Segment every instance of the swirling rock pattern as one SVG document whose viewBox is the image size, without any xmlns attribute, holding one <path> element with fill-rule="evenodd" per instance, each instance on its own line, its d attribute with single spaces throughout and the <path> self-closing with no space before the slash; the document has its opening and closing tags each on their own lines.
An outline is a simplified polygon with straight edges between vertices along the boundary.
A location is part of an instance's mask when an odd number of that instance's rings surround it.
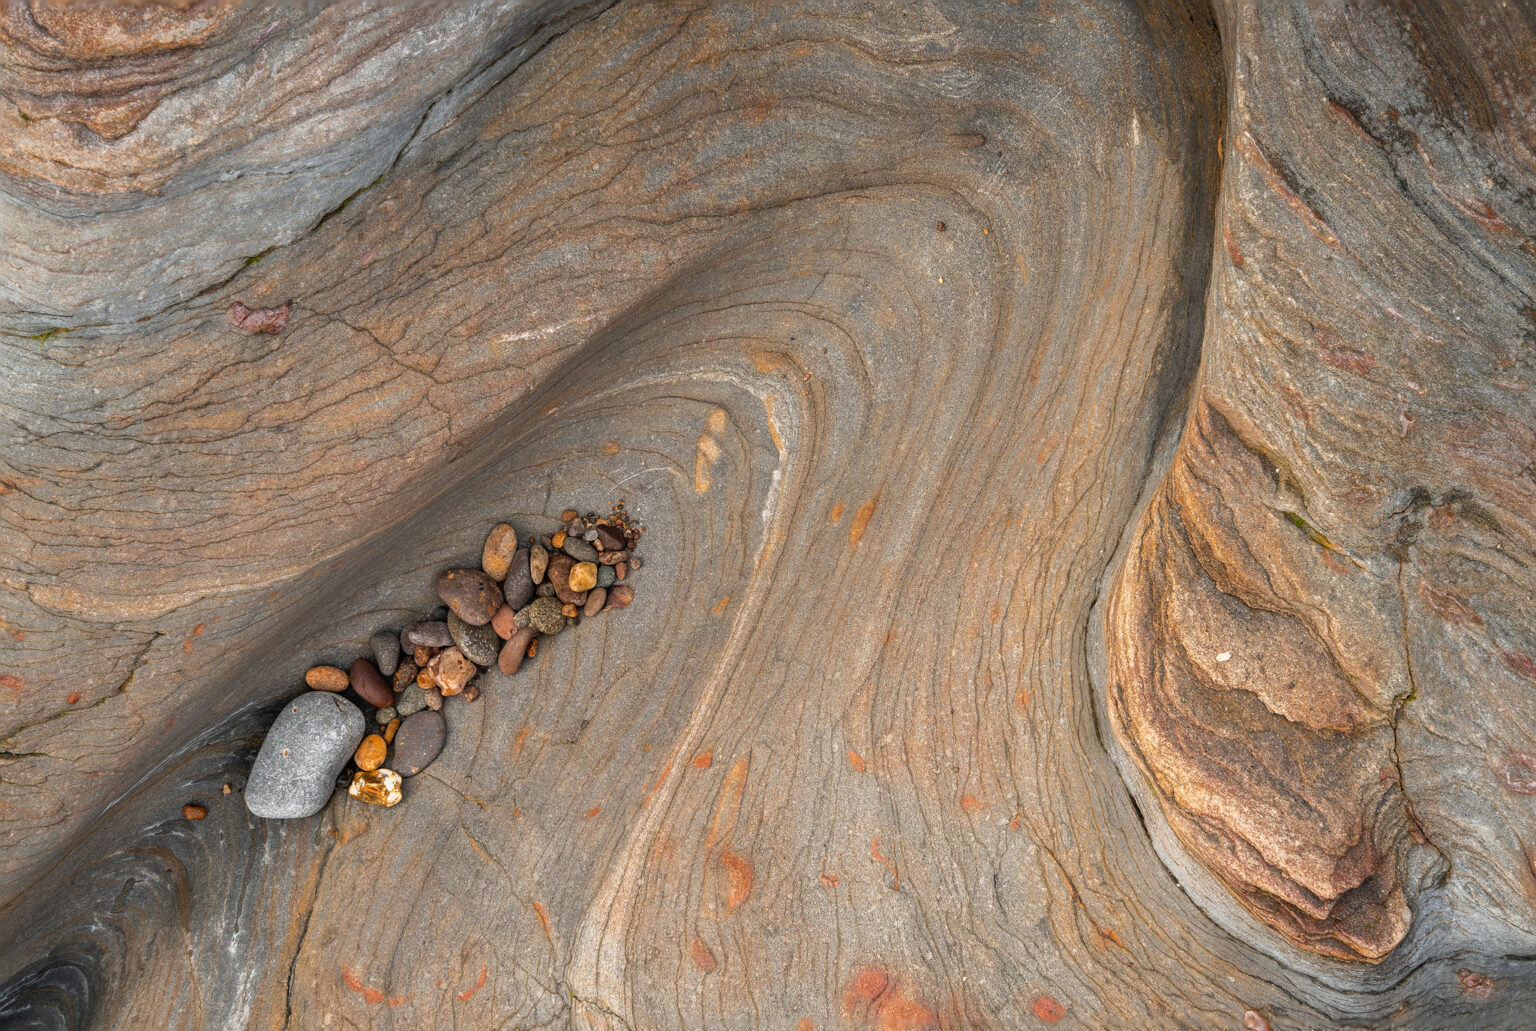
<svg viewBox="0 0 1536 1031">
<path fill-rule="evenodd" d="M 114 31 L 81 27 L 111 6 L 11 2 L 5 9 L 0 204 L 30 208 L 0 271 L 6 399 L 0 455 L 0 1020 L 61 1027 L 1089 1027 L 1377 1024 L 1516 1026 L 1536 996 L 1519 949 L 1504 852 L 1536 777 L 1536 744 L 1484 756 L 1503 794 L 1490 806 L 1442 764 L 1441 716 L 1424 671 L 1451 653 L 1445 633 L 1499 643 L 1522 668 L 1510 577 L 1475 592 L 1436 563 L 1522 561 L 1501 534 L 1518 534 L 1519 482 L 1488 495 L 1440 483 L 1445 470 L 1512 454 L 1521 423 L 1510 401 L 1493 430 L 1422 402 L 1405 437 L 1377 397 L 1343 392 L 1387 367 L 1380 350 L 1334 328 L 1303 353 L 1265 344 L 1270 297 L 1331 326 L 1364 285 L 1308 291 L 1369 236 L 1421 277 L 1369 273 L 1430 311 L 1470 317 L 1477 284 L 1423 249 L 1423 196 L 1388 173 L 1411 152 L 1396 144 L 1350 187 L 1409 213 L 1324 205 L 1298 161 L 1348 159 L 1302 145 L 1320 120 L 1295 107 L 1323 38 L 1368 51 L 1374 7 L 1221 10 L 1174 3 L 359 5 L 360 15 L 229 5 L 143 7 Z M 256 821 L 239 797 L 260 733 L 312 663 L 350 664 L 374 634 L 418 618 L 442 569 L 475 565 L 486 530 L 622 498 L 649 528 L 636 603 L 557 640 L 449 717 L 447 746 L 390 810 L 337 801 L 312 821 Z M 1413 451 L 1419 493 L 1371 549 L 1266 403 L 1304 369 L 1335 378 L 1293 400 L 1330 425 L 1340 475 L 1369 478 L 1383 418 L 1406 456 L 1441 419 L 1460 452 Z M 1472 181 L 1468 154 L 1521 86 L 1489 70 L 1483 95 L 1429 82 L 1488 117 L 1432 116 L 1405 104 L 1394 124 L 1427 140 L 1441 189 Z M 1485 281 L 1515 296 L 1522 189 L 1512 169 L 1485 200 L 1507 228 Z M 1493 43 L 1430 57 L 1388 56 L 1476 78 Z M 1364 92 L 1408 87 L 1333 54 L 1328 73 Z M 250 332 L 235 309 L 289 311 L 277 332 Z M 1200 649 L 1234 632 L 1245 640 L 1217 670 Z M 1329 94 L 1369 134 L 1380 107 Z M 1434 388 L 1465 397 L 1450 358 Z M 1452 819 L 1491 837 L 1446 843 Z M 1487 153 L 1513 166 L 1513 133 Z"/>
<path fill-rule="evenodd" d="M 1416 910 L 1437 951 L 1462 948 L 1528 955 L 1536 942 L 1531 856 L 1536 817 L 1520 789 L 1536 726 L 1536 640 L 1524 616 L 1533 593 L 1532 366 L 1536 151 L 1528 117 L 1536 82 L 1509 74 L 1510 52 L 1536 39 L 1529 7 L 1426 5 L 1410 14 L 1372 5 L 1293 5 L 1278 13 L 1240 2 L 1222 10 L 1229 52 L 1240 54 L 1226 134 L 1234 152 L 1226 165 L 1201 377 L 1176 459 L 1133 535 L 1110 608 L 1110 712 L 1127 750 L 1178 838 L 1257 916 L 1302 947 L 1343 959 L 1379 960 L 1408 937 Z"/>
</svg>

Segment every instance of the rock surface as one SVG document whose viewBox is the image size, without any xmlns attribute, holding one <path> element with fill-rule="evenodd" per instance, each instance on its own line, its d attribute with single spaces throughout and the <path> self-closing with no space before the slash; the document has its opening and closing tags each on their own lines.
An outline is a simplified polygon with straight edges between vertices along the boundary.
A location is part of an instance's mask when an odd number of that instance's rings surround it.
<svg viewBox="0 0 1536 1031">
<path fill-rule="evenodd" d="M 366 732 L 366 720 L 355 704 L 330 692 L 308 692 L 283 707 L 264 738 L 245 787 L 245 803 L 252 814 L 263 818 L 290 819 L 309 817 L 320 811 L 331 797 L 337 775 L 351 757 Z"/>
<path fill-rule="evenodd" d="M 37 3 L 8 7 L 0 56 L 0 323 L 0 465 L 0 1010 L 7 1022 L 58 1027 L 991 1027 L 1523 1028 L 1536 1001 L 1527 843 L 1534 841 L 1528 607 L 1531 210 L 1529 4 L 1345 1 L 1218 5 L 1155 2 L 695 3 L 545 4 L 133 5 Z M 629 607 L 542 646 L 510 679 L 498 674 L 398 814 L 344 800 L 313 821 L 241 819 L 213 800 L 241 787 L 265 721 L 316 659 L 352 659 L 372 632 L 422 610 L 437 572 L 480 555 L 486 529 L 513 513 L 624 498 L 652 524 Z M 231 325 L 235 305 L 290 314 L 275 334 Z M 194 825 L 176 815 L 191 798 L 211 811 Z"/>
</svg>

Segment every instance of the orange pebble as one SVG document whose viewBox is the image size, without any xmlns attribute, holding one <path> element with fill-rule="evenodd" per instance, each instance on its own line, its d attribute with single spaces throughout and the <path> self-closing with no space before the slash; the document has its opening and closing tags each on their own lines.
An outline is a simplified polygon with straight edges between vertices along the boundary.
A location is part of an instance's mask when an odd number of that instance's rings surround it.
<svg viewBox="0 0 1536 1031">
<path fill-rule="evenodd" d="M 569 523 L 569 522 L 578 518 L 579 514 L 576 510 L 568 509 L 562 511 L 560 518 L 561 522 Z"/>
<path fill-rule="evenodd" d="M 373 771 L 382 766 L 387 754 L 387 746 L 384 738 L 377 734 L 370 734 L 363 739 L 354 756 L 354 760 L 359 769 L 365 771 Z"/>
<path fill-rule="evenodd" d="M 203 819 L 207 816 L 207 812 L 206 808 L 198 804 L 190 803 L 183 806 L 182 812 L 185 818 L 190 821 L 195 821 Z"/>
<path fill-rule="evenodd" d="M 527 653 L 527 658 L 532 658 L 536 656 L 538 648 L 538 641 L 536 639 L 530 642 Z"/>
<path fill-rule="evenodd" d="M 551 539 L 552 544 L 556 549 L 563 547 L 567 535 L 565 531 L 559 531 L 554 534 Z"/>
<path fill-rule="evenodd" d="M 337 667 L 326 665 L 312 667 L 305 675 L 305 683 L 314 690 L 337 692 L 345 690 L 350 683 L 350 679 L 347 672 Z"/>
<path fill-rule="evenodd" d="M 392 743 L 401 723 L 400 717 L 394 717 L 387 725 L 383 733 L 384 742 L 388 743 Z"/>
<path fill-rule="evenodd" d="M 577 615 L 579 610 L 577 608 L 574 604 L 567 603 L 562 606 L 562 614 L 568 618 L 573 618 Z"/>
</svg>

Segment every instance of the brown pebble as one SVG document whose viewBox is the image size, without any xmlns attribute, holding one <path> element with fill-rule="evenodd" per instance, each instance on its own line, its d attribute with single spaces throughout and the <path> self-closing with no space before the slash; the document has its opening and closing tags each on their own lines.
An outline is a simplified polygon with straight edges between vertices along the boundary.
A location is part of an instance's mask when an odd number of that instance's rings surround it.
<svg viewBox="0 0 1536 1031">
<path fill-rule="evenodd" d="M 433 648 L 418 645 L 413 648 L 412 662 L 419 667 L 425 666 L 430 660 L 435 651 Z"/>
<path fill-rule="evenodd" d="M 352 689 L 365 701 L 376 707 L 383 707 L 393 704 L 394 698 L 393 691 L 369 659 L 359 658 L 352 664 L 350 679 Z"/>
<path fill-rule="evenodd" d="M 583 609 L 584 616 L 591 617 L 602 611 L 606 602 L 607 592 L 604 588 L 595 588 L 590 593 Z"/>
<path fill-rule="evenodd" d="M 417 685 L 424 690 L 430 690 L 436 687 L 429 668 L 423 666 L 418 672 L 416 680 Z"/>
<path fill-rule="evenodd" d="M 440 711 L 444 705 L 444 700 L 440 692 L 434 687 L 423 691 L 427 708 L 433 711 Z"/>
<path fill-rule="evenodd" d="M 190 821 L 195 821 L 203 819 L 208 815 L 205 807 L 199 804 L 190 803 L 184 805 L 182 809 L 183 816 Z"/>
<path fill-rule="evenodd" d="M 642 560 L 637 556 L 633 556 L 629 561 L 629 567 L 631 570 L 638 571 L 642 566 Z"/>
<path fill-rule="evenodd" d="M 481 692 L 479 685 L 475 683 L 471 683 L 462 691 L 462 696 L 466 702 L 473 703 L 477 701 L 480 696 Z"/>
<path fill-rule="evenodd" d="M 536 656 L 538 649 L 538 640 L 536 639 L 530 642 L 527 652 L 527 658 L 532 658 Z"/>
<path fill-rule="evenodd" d="M 551 556 L 548 569 L 548 581 L 554 585 L 556 595 L 561 602 L 569 604 L 582 604 L 585 599 L 584 592 L 574 590 L 569 580 L 572 571 L 577 564 L 573 558 L 562 551 Z"/>
<path fill-rule="evenodd" d="M 398 666 L 393 677 L 393 688 L 397 694 L 415 681 L 419 671 L 418 665 L 411 659 L 406 659 Z"/>
<path fill-rule="evenodd" d="M 398 716 L 390 720 L 383 733 L 383 738 L 386 744 L 392 743 L 402 722 L 401 718 Z"/>
<path fill-rule="evenodd" d="M 566 532 L 562 530 L 557 532 L 552 536 L 551 540 L 552 546 L 558 549 L 562 547 L 567 536 Z"/>
<path fill-rule="evenodd" d="M 591 590 L 597 583 L 597 567 L 595 563 L 589 562 L 578 562 L 571 569 L 568 575 L 568 584 L 571 591 L 579 593 Z"/>
<path fill-rule="evenodd" d="M 554 584 L 547 580 L 538 586 L 535 592 L 537 598 L 551 597 L 555 595 L 556 591 Z"/>
<path fill-rule="evenodd" d="M 579 518 L 579 514 L 576 510 L 566 509 L 561 512 L 559 520 L 563 523 L 567 523 Z"/>
<path fill-rule="evenodd" d="M 441 694 L 446 697 L 459 694 L 478 671 L 478 667 L 455 646 L 441 652 L 428 664 L 434 680 Z"/>
<path fill-rule="evenodd" d="M 354 755 L 354 764 L 362 771 L 373 771 L 382 766 L 387 754 L 387 743 L 383 737 L 378 734 L 369 734 L 360 743 Z"/>
<path fill-rule="evenodd" d="M 946 231 L 947 227 L 946 223 L 941 220 L 936 222 L 936 229 L 938 232 L 942 232 Z"/>
<path fill-rule="evenodd" d="M 305 683 L 314 690 L 337 692 L 345 690 L 349 685 L 349 678 L 347 672 L 335 666 L 323 665 L 311 668 L 305 675 Z"/>
<path fill-rule="evenodd" d="M 616 551 L 623 550 L 626 545 L 625 539 L 621 533 L 600 521 L 595 528 L 596 536 L 596 543 L 605 551 Z"/>
<path fill-rule="evenodd" d="M 561 612 L 563 616 L 567 618 L 575 618 L 580 611 L 575 604 L 567 603 L 562 606 Z"/>
<path fill-rule="evenodd" d="M 503 601 L 502 591 L 496 581 L 479 569 L 448 569 L 437 578 L 436 589 L 439 598 L 462 620 L 473 627 L 487 624 Z"/>
<path fill-rule="evenodd" d="M 230 784 L 226 783 L 222 786 L 222 793 L 226 795 L 230 794 L 232 789 Z"/>
<path fill-rule="evenodd" d="M 616 585 L 609 592 L 608 600 L 605 605 L 605 609 L 622 609 L 628 606 L 633 600 L 633 590 L 626 585 Z"/>
<path fill-rule="evenodd" d="M 606 565 L 615 565 L 628 559 L 629 553 L 626 549 L 620 549 L 608 550 L 601 554 L 599 558 L 600 563 Z"/>
<path fill-rule="evenodd" d="M 620 562 L 613 567 L 614 569 L 616 578 L 621 581 L 627 577 L 628 569 L 628 564 L 624 562 Z"/>
<path fill-rule="evenodd" d="M 507 605 L 503 605 L 492 618 L 491 625 L 496 634 L 503 640 L 509 640 L 515 631 L 514 621 L 515 617 L 515 610 Z"/>
<path fill-rule="evenodd" d="M 541 585 L 545 577 L 550 554 L 541 542 L 534 542 L 530 548 L 530 575 L 534 585 Z"/>
<path fill-rule="evenodd" d="M 371 804 L 390 807 L 400 802 L 402 798 L 400 773 L 386 769 L 378 769 L 370 771 L 358 771 L 353 777 L 348 789 L 348 796 Z"/>
<path fill-rule="evenodd" d="M 498 582 L 505 581 L 514 554 L 517 549 L 517 540 L 515 530 L 510 524 L 500 523 L 491 530 L 483 546 L 481 567 L 484 572 Z"/>
<path fill-rule="evenodd" d="M 510 676 L 516 673 L 522 662 L 530 643 L 534 640 L 536 633 L 530 626 L 514 632 L 500 652 L 498 660 L 498 667 L 502 673 Z"/>
</svg>

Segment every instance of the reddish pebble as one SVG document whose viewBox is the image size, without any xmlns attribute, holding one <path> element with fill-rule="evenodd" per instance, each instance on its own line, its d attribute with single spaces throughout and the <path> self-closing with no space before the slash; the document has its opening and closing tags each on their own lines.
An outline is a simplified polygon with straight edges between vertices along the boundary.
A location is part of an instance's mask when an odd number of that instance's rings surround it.
<svg viewBox="0 0 1536 1031">
<path fill-rule="evenodd" d="M 182 812 L 185 818 L 190 821 L 195 821 L 203 819 L 208 815 L 206 808 L 201 805 L 193 803 L 190 803 L 183 806 Z"/>
<path fill-rule="evenodd" d="M 462 696 L 466 702 L 472 703 L 477 701 L 480 696 L 481 692 L 479 685 L 475 683 L 471 683 L 462 691 Z"/>
<path fill-rule="evenodd" d="M 498 661 L 498 667 L 502 673 L 510 676 L 516 673 L 536 632 L 530 627 L 515 631 L 501 650 Z"/>
<path fill-rule="evenodd" d="M 616 585 L 609 592 L 607 601 L 604 607 L 605 609 L 622 609 L 628 606 L 633 600 L 633 590 L 626 585 Z"/>
<path fill-rule="evenodd" d="M 603 610 L 607 597 L 607 591 L 600 587 L 592 590 L 589 594 L 583 610 L 583 615 L 589 617 L 594 616 Z"/>
<path fill-rule="evenodd" d="M 440 652 L 429 665 L 429 669 L 440 692 L 445 697 L 459 694 L 478 671 L 478 667 L 455 646 Z"/>
<path fill-rule="evenodd" d="M 621 581 L 627 577 L 628 569 L 628 564 L 622 561 L 617 563 L 614 567 L 616 578 Z"/>
<path fill-rule="evenodd" d="M 371 661 L 365 658 L 360 658 L 352 664 L 350 679 L 351 687 L 363 700 L 376 707 L 384 707 L 394 704 L 393 691 Z"/>
<path fill-rule="evenodd" d="M 491 625 L 496 634 L 503 640 L 509 640 L 515 631 L 515 612 L 509 605 L 503 605 L 492 618 Z"/>
</svg>

